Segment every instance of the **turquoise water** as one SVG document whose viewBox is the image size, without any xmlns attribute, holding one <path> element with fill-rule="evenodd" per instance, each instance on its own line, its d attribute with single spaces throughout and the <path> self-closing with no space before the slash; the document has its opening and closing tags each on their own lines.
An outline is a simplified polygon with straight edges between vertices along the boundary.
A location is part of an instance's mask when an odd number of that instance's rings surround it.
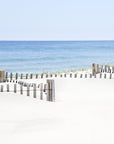
<svg viewBox="0 0 114 144">
<path fill-rule="evenodd" d="M 9 72 L 25 72 L 23 73 L 29 72 L 38 73 L 45 72 L 49 72 L 64 71 L 77 69 L 86 68 L 90 68 L 93 62 L 95 62 L 101 64 L 114 64 L 114 41 L 0 41 L 0 69 L 3 69 Z"/>
</svg>

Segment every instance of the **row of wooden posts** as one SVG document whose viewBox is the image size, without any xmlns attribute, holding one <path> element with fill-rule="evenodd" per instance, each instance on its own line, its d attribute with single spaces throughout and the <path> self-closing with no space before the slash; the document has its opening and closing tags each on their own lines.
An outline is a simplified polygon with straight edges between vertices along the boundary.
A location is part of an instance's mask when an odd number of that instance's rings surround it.
<svg viewBox="0 0 114 144">
<path fill-rule="evenodd" d="M 47 84 L 42 84 L 44 83 L 39 84 L 40 90 L 39 88 L 40 94 L 40 99 L 43 100 L 43 93 L 44 91 L 46 95 L 47 93 L 47 101 L 51 101 L 54 102 L 55 100 L 55 85 L 54 80 L 47 80 Z M 19 91 L 21 95 L 23 95 L 23 92 L 26 91 L 26 95 L 29 96 L 30 96 L 30 90 L 31 92 L 30 88 L 30 84 L 28 84 L 30 83 L 26 84 L 26 90 L 23 90 L 24 85 L 22 84 L 24 83 L 19 83 L 20 87 L 20 88 L 18 91 L 17 87 L 17 83 L 14 83 L 14 85 L 13 92 L 16 93 Z M 10 89 L 10 84 L 6 84 L 6 91 L 4 91 L 4 85 L 1 85 L 0 90 L 0 92 L 12 92 Z M 33 84 L 33 90 L 32 88 L 33 94 L 33 98 L 36 98 L 37 86 L 36 84 Z"/>
<path fill-rule="evenodd" d="M 72 72 L 69 76 L 70 78 L 74 78 L 72 77 L 76 78 L 80 77 L 78 78 L 85 78 L 83 77 L 88 78 L 93 78 L 91 77 L 95 78 L 98 77 L 96 73 L 95 72 L 94 76 L 91 74 L 72 74 Z M 8 79 L 4 80 L 4 82 L 15 82 L 16 80 L 16 83 L 18 79 L 16 78 L 17 79 L 12 79 L 12 77 L 11 77 Z M 104 77 L 102 73 L 101 72 L 99 78 L 104 78 L 102 77 L 107 78 L 108 77 L 106 72 L 105 74 L 104 72 Z M 66 78 L 67 76 L 67 74 L 60 74 L 61 79 L 62 77 Z M 112 78 L 113 73 L 109 73 L 111 74 L 108 74 L 110 79 Z M 56 75 L 50 76 L 54 78 L 55 77 L 56 79 L 57 75 L 58 74 L 54 74 Z M 47 74 L 46 78 L 50 77 L 48 75 Z M 43 77 L 44 76 L 40 77 L 43 78 Z M 23 79 L 23 77 L 20 78 Z M 32 77 L 31 78 L 32 80 Z"/>
<path fill-rule="evenodd" d="M 104 65 L 99 66 L 99 64 L 93 63 L 92 66 L 92 75 L 94 76 L 96 74 L 101 73 L 105 73 L 103 72 L 108 73 L 114 73 L 114 66 L 110 66 L 106 65 L 102 66 Z"/>
</svg>

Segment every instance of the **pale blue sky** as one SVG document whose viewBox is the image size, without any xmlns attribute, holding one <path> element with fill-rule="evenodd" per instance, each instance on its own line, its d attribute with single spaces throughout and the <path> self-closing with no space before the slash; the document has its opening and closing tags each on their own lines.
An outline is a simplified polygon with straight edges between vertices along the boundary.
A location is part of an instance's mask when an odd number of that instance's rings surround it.
<svg viewBox="0 0 114 144">
<path fill-rule="evenodd" d="M 0 0 L 0 40 L 114 40 L 114 0 Z"/>
</svg>

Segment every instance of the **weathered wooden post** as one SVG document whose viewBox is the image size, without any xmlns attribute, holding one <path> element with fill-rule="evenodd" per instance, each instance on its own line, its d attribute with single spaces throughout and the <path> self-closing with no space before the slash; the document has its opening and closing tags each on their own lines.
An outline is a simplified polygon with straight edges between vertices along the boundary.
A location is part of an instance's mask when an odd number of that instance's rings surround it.
<svg viewBox="0 0 114 144">
<path fill-rule="evenodd" d="M 30 79 L 34 78 L 33 77 L 33 74 L 30 74 Z"/>
<path fill-rule="evenodd" d="M 112 66 L 112 73 L 114 73 L 114 66 Z"/>
<path fill-rule="evenodd" d="M 26 74 L 26 79 L 28 79 L 28 74 Z"/>
<path fill-rule="evenodd" d="M 102 73 L 100 73 L 100 78 L 102 78 Z"/>
<path fill-rule="evenodd" d="M 72 78 L 72 73 L 70 73 L 70 78 Z"/>
<path fill-rule="evenodd" d="M 34 84 L 33 87 L 33 97 L 36 98 L 36 84 Z"/>
<path fill-rule="evenodd" d="M 16 81 L 18 78 L 18 73 L 16 73 Z"/>
<path fill-rule="evenodd" d="M 12 80 L 12 73 L 10 73 L 10 83 Z"/>
<path fill-rule="evenodd" d="M 14 93 L 18 92 L 17 91 L 17 86 L 18 85 L 14 84 Z"/>
<path fill-rule="evenodd" d="M 80 74 L 80 78 L 84 77 L 82 76 L 84 75 Z"/>
<path fill-rule="evenodd" d="M 95 63 L 93 63 L 92 66 L 92 74 L 93 76 L 98 73 L 99 73 L 99 65 Z"/>
<path fill-rule="evenodd" d="M 43 78 L 43 74 L 41 74 L 41 78 Z"/>
<path fill-rule="evenodd" d="M 8 72 L 6 72 L 6 77 L 5 75 L 6 78 L 6 82 L 8 79 Z"/>
<path fill-rule="evenodd" d="M 3 92 L 3 85 L 1 85 L 1 92 Z"/>
<path fill-rule="evenodd" d="M 55 100 L 55 85 L 54 80 L 47 80 L 47 101 L 51 101 L 54 102 Z"/>
<path fill-rule="evenodd" d="M 24 85 L 20 84 L 20 93 L 22 96 L 23 92 L 23 86 Z"/>
<path fill-rule="evenodd" d="M 55 74 L 55 77 L 57 77 L 57 74 Z"/>
<path fill-rule="evenodd" d="M 110 79 L 112 79 L 112 74 L 110 72 Z"/>
<path fill-rule="evenodd" d="M 74 78 L 77 78 L 77 74 L 74 74 Z"/>
<path fill-rule="evenodd" d="M 43 83 L 41 83 L 40 86 L 40 99 L 43 100 Z"/>
<path fill-rule="evenodd" d="M 106 74 L 104 74 L 104 78 L 106 79 Z"/>
<path fill-rule="evenodd" d="M 0 71 L 0 82 L 3 82 L 5 78 L 5 71 Z"/>
<path fill-rule="evenodd" d="M 90 78 L 92 78 L 92 74 L 90 74 Z"/>
<path fill-rule="evenodd" d="M 105 64 L 105 72 L 107 72 L 107 66 Z"/>
<path fill-rule="evenodd" d="M 21 79 L 23 79 L 23 74 L 21 74 Z"/>
<path fill-rule="evenodd" d="M 28 83 L 27 86 L 27 96 L 30 96 L 30 87 Z"/>
<path fill-rule="evenodd" d="M 38 74 L 36 74 L 36 79 L 38 79 Z"/>
<path fill-rule="evenodd" d="M 7 92 L 9 92 L 9 84 L 7 84 Z"/>
<path fill-rule="evenodd" d="M 87 78 L 87 74 L 85 74 L 85 78 Z"/>
<path fill-rule="evenodd" d="M 66 77 L 66 72 L 64 75 L 65 79 Z"/>
</svg>

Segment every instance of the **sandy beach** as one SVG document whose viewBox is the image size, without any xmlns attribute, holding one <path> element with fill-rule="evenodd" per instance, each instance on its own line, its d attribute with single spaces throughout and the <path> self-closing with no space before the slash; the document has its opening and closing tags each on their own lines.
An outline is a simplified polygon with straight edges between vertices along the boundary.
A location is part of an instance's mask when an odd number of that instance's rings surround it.
<svg viewBox="0 0 114 144">
<path fill-rule="evenodd" d="M 48 102 L 45 100 L 39 100 L 38 98 L 28 97 L 25 95 L 15 94 L 10 92 L 8 93 L 0 93 L 0 142 L 3 144 L 11 143 L 12 144 L 32 144 L 30 143 L 39 144 L 37 143 L 43 144 L 48 143 L 53 144 L 57 143 L 64 144 L 62 143 L 83 144 L 101 144 L 114 143 L 114 137 L 113 139 L 114 131 L 114 112 L 113 114 L 114 108 L 114 99 L 113 95 L 114 79 L 102 79 L 96 78 L 89 79 L 81 78 L 83 79 L 77 78 L 78 79 L 70 78 L 54 78 L 55 82 L 55 94 L 56 102 Z M 45 77 L 43 80 L 46 81 Z"/>
</svg>

